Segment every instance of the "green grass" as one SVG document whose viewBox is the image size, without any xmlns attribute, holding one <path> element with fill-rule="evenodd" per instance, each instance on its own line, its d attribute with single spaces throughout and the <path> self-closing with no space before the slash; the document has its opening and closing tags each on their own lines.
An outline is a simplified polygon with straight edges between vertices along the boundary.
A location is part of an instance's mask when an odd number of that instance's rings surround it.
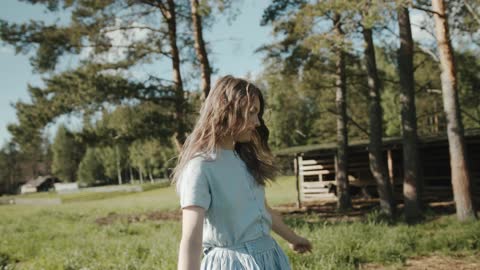
<svg viewBox="0 0 480 270">
<path fill-rule="evenodd" d="M 298 266 L 294 269 L 357 269 L 360 264 L 372 262 L 388 265 L 403 265 L 408 257 L 433 254 L 441 254 L 446 256 L 463 255 L 477 255 L 480 243 L 480 222 L 458 223 L 454 216 L 447 216 L 422 224 L 414 226 L 403 224 L 389 225 L 385 223 L 353 222 L 333 223 L 310 216 L 301 216 L 293 218 L 289 218 L 285 221 L 302 234 L 313 240 L 315 251 L 312 255 L 300 256 L 288 252 L 293 265 Z M 310 222 L 304 222 L 306 217 Z"/>
<path fill-rule="evenodd" d="M 175 269 L 181 230 L 180 222 L 176 220 L 149 220 L 133 223 L 118 221 L 108 225 L 97 225 L 95 219 L 114 214 L 129 214 L 163 210 L 169 211 L 178 210 L 178 199 L 173 188 L 174 187 L 157 188 L 139 193 L 101 195 L 87 194 L 72 196 L 65 204 L 49 206 L 0 205 L 0 269 Z M 480 222 L 458 223 L 454 216 L 445 216 L 412 227 L 402 223 L 391 225 L 378 221 L 374 212 L 362 222 L 334 222 L 325 220 L 313 214 L 289 216 L 284 220 L 296 231 L 313 242 L 314 250 L 313 254 L 301 255 L 295 254 L 289 250 L 285 241 L 275 236 L 288 255 L 294 269 L 357 269 L 360 264 L 370 262 L 401 267 L 409 256 L 440 254 L 448 256 L 475 255 L 480 246 Z M 283 177 L 266 189 L 267 197 L 270 205 L 295 202 L 296 198 L 294 181 L 293 177 Z"/>
<path fill-rule="evenodd" d="M 291 176 L 283 176 L 278 178 L 275 182 L 267 183 L 266 186 L 266 197 L 269 205 L 276 205 L 288 203 L 293 203 L 297 201 L 296 189 L 295 182 L 295 178 Z"/>
</svg>

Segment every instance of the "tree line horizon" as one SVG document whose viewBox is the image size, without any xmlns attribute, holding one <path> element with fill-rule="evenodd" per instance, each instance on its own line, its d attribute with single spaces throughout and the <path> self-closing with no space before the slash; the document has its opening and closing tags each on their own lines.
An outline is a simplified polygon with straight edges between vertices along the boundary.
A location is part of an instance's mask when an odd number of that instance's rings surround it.
<svg viewBox="0 0 480 270">
<path fill-rule="evenodd" d="M 422 183 L 417 145 L 419 135 L 447 134 L 450 147 L 452 182 L 458 218 L 462 221 L 476 218 L 471 189 L 473 180 L 469 172 L 463 136 L 465 128 L 480 128 L 480 67 L 479 4 L 469 1 L 417 0 L 375 1 L 371 0 L 345 1 L 273 0 L 264 11 L 260 24 L 272 26 L 272 33 L 276 40 L 257 49 L 263 56 L 263 71 L 256 78 L 249 78 L 262 89 L 267 103 L 266 122 L 270 130 L 270 144 L 274 149 L 325 142 L 337 142 L 337 193 L 339 210 L 349 210 L 352 204 L 348 189 L 348 142 L 353 139 L 369 139 L 370 169 L 378 187 L 381 211 L 391 218 L 398 214 L 381 149 L 383 136 L 402 136 L 404 159 L 404 212 L 407 222 L 422 220 L 423 209 L 419 187 Z M 13 138 L 0 150 L 0 191 L 13 192 L 23 178 L 52 173 L 64 181 L 90 185 L 127 182 L 136 179 L 143 181 L 168 176 L 168 171 L 175 163 L 174 158 L 195 122 L 199 107 L 208 94 L 215 65 L 208 59 L 212 51 L 203 35 L 222 15 L 234 19 L 240 10 L 238 1 L 224 0 L 118 0 L 98 1 L 76 0 L 28 0 L 22 2 L 43 6 L 50 15 L 70 14 L 70 21 L 64 25 L 47 24 L 39 19 L 17 24 L 0 19 L 0 39 L 18 53 L 29 55 L 33 71 L 43 75 L 44 87 L 27 85 L 32 102 L 19 101 L 15 105 L 18 122 L 7 127 Z M 166 74 L 150 74 L 140 81 L 127 75 L 135 67 L 166 60 L 171 66 L 170 80 L 164 79 Z M 61 124 L 52 145 L 45 136 L 45 127 L 66 115 L 76 115 L 82 119 L 82 130 L 73 132 Z M 423 44 L 413 40 L 410 13 L 413 8 L 426 16 L 419 27 L 435 36 L 435 42 Z M 62 70 L 57 67 L 67 55 L 78 55 L 89 53 L 73 68 Z M 112 33 L 122 34 L 127 42 L 120 44 L 112 38 Z M 132 31 L 141 31 L 141 37 L 135 37 Z M 452 40 L 457 40 L 457 47 L 453 47 Z M 108 57 L 115 50 L 117 57 Z M 459 46 L 466 41 L 469 46 Z"/>
</svg>

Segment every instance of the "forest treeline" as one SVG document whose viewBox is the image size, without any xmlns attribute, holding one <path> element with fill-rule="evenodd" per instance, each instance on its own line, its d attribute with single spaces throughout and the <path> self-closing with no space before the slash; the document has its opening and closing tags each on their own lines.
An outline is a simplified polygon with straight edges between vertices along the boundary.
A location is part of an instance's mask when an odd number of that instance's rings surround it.
<svg viewBox="0 0 480 270">
<path fill-rule="evenodd" d="M 0 151 L 0 192 L 14 192 L 22 181 L 40 175 L 53 174 L 66 182 L 76 181 L 84 185 L 116 183 L 120 184 L 135 180 L 147 181 L 168 176 L 169 168 L 175 165 L 175 156 L 192 127 L 198 111 L 210 88 L 212 74 L 225 75 L 211 63 L 212 41 L 204 40 L 204 33 L 225 17 L 232 21 L 241 10 L 241 1 L 219 0 L 107 0 L 29 0 L 21 2 L 43 6 L 48 14 L 60 18 L 53 23 L 33 19 L 23 24 L 0 20 L 0 35 L 3 45 L 15 48 L 16 53 L 29 55 L 33 71 L 42 75 L 43 86 L 27 85 L 31 101 L 18 101 L 15 105 L 18 121 L 7 126 L 13 138 Z M 449 142 L 458 145 L 451 154 L 459 164 L 464 156 L 463 129 L 480 128 L 480 18 L 480 3 L 473 1 L 406 0 L 386 1 L 363 0 L 355 1 L 272 0 L 258 24 L 271 27 L 274 40 L 257 49 L 258 56 L 264 60 L 262 72 L 251 78 L 264 92 L 268 106 L 265 117 L 270 131 L 271 148 L 278 149 L 292 146 L 337 142 L 337 181 L 338 207 L 347 209 L 352 205 L 348 190 L 347 172 L 348 142 L 357 139 L 369 139 L 370 168 L 378 184 L 382 210 L 389 215 L 395 215 L 395 208 L 381 152 L 382 137 L 402 136 L 404 140 L 405 185 L 409 186 L 404 193 L 407 217 L 416 220 L 421 216 L 417 187 L 421 181 L 416 147 L 418 136 L 448 134 Z M 462 219 L 474 216 L 470 199 L 463 188 L 471 181 L 466 165 L 456 173 L 452 165 L 452 183 L 459 183 L 462 188 L 454 188 L 457 204 L 467 209 Z M 68 116 L 82 123 L 75 130 L 60 124 L 52 143 L 44 130 Z M 425 39 L 413 41 L 411 28 L 422 29 Z M 79 61 L 74 67 L 64 68 L 62 61 L 72 56 Z M 168 73 L 152 69 L 153 62 L 170 68 Z M 412 14 L 423 19 L 412 22 Z"/>
</svg>

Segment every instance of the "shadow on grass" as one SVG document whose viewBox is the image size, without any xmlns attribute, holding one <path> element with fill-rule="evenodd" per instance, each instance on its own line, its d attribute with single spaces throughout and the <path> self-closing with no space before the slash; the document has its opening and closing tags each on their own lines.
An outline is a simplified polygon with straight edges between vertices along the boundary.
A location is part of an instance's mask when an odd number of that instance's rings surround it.
<svg viewBox="0 0 480 270">
<path fill-rule="evenodd" d="M 10 265 L 12 265 L 19 262 L 20 261 L 14 258 L 10 255 L 6 253 L 0 252 L 0 269 L 8 269 L 7 267 Z"/>
<path fill-rule="evenodd" d="M 348 224 L 356 222 L 363 222 L 373 224 L 381 224 L 393 226 L 399 224 L 406 224 L 403 209 L 403 204 L 397 204 L 397 215 L 395 219 L 391 219 L 380 211 L 378 199 L 357 199 L 352 201 L 352 210 L 339 212 L 337 210 L 335 201 L 320 201 L 310 202 L 299 208 L 294 204 L 289 204 L 279 205 L 274 208 L 284 217 L 286 223 L 292 226 L 303 226 L 314 227 L 319 225 L 324 226 L 335 225 L 340 223 L 344 224 Z M 427 202 L 423 212 L 425 217 L 416 224 L 419 224 L 435 220 L 443 216 L 451 215 L 456 213 L 455 205 L 453 201 L 446 201 L 442 202 Z"/>
</svg>

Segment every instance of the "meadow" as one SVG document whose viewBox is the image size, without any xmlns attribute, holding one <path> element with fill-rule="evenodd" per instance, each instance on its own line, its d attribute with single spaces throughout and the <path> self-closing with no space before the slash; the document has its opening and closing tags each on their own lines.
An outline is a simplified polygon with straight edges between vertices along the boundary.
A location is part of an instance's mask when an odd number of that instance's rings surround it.
<svg viewBox="0 0 480 270">
<path fill-rule="evenodd" d="M 82 194 L 57 195 L 53 194 L 29 195 L 35 197 L 60 197 L 63 203 L 59 205 L 0 205 L 0 269 L 62 269 L 66 270 L 109 269 L 175 269 L 181 231 L 178 200 L 173 187 L 157 185 L 138 193 Z M 286 242 L 274 235 L 287 253 L 294 269 L 418 269 L 409 267 L 410 258 L 431 258 L 435 256 L 469 263 L 475 267 L 480 265 L 480 222 L 458 223 L 454 215 L 439 215 L 429 211 L 425 222 L 414 226 L 409 226 L 400 220 L 392 224 L 384 221 L 375 210 L 357 219 L 330 219 L 308 211 L 284 215 L 285 221 L 297 231 L 312 241 L 314 249 L 313 253 L 302 255 L 296 254 L 289 250 Z M 293 177 L 281 177 L 277 182 L 267 187 L 267 198 L 271 206 L 294 204 L 296 197 Z"/>
</svg>

